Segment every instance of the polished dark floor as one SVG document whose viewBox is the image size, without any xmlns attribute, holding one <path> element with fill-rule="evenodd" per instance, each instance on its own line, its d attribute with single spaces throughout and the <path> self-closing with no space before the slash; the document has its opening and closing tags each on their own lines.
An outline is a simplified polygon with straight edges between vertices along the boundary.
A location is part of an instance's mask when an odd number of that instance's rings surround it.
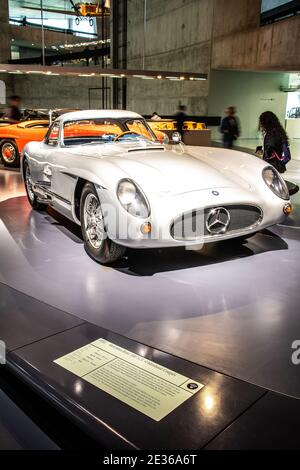
<svg viewBox="0 0 300 470">
<path fill-rule="evenodd" d="M 104 267 L 96 264 L 85 254 L 79 229 L 50 210 L 44 214 L 32 212 L 26 200 L 19 172 L 0 170 L 0 282 L 53 307 L 152 347 L 171 353 L 211 369 L 268 389 L 300 398 L 299 368 L 291 363 L 291 343 L 300 337 L 299 286 L 300 262 L 300 198 L 295 196 L 296 212 L 288 223 L 256 235 L 243 245 L 229 242 L 210 245 L 200 252 L 177 249 L 154 251 L 130 252 L 127 258 L 112 267 Z M 295 181 L 300 180 L 296 163 L 289 178 Z"/>
<path fill-rule="evenodd" d="M 0 390 L 0 437 L 0 450 L 21 450 L 25 449 L 30 450 L 59 450 L 59 447 L 42 431 L 31 420 L 7 395 Z"/>
</svg>

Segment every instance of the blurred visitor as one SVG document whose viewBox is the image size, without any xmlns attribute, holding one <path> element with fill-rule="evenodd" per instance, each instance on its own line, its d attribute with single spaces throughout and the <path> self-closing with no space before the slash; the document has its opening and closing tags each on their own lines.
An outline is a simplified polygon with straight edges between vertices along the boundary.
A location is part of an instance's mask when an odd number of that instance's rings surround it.
<svg viewBox="0 0 300 470">
<path fill-rule="evenodd" d="M 4 114 L 4 117 L 13 123 L 16 123 L 20 121 L 22 117 L 22 114 L 20 110 L 20 105 L 21 101 L 20 97 L 16 95 L 13 95 L 8 98 L 9 104 L 9 105 Z"/>
<path fill-rule="evenodd" d="M 177 113 L 175 115 L 175 119 L 177 126 L 177 130 L 180 135 L 182 140 L 183 140 L 183 130 L 184 122 L 186 121 L 186 117 L 187 117 L 185 112 L 186 110 L 186 106 L 182 105 L 179 105 Z"/>
<path fill-rule="evenodd" d="M 22 19 L 22 25 L 25 26 L 27 25 L 27 18 L 25 15 Z"/>
<path fill-rule="evenodd" d="M 237 140 L 240 135 L 240 128 L 238 119 L 236 116 L 236 107 L 230 106 L 225 110 L 226 116 L 222 120 L 221 124 L 220 131 L 223 135 L 223 143 L 224 147 L 228 149 L 232 149 L 234 141 Z"/>
<path fill-rule="evenodd" d="M 155 121 L 160 120 L 161 120 L 161 117 L 156 113 L 158 112 L 153 112 L 153 114 L 151 116 L 151 120 Z"/>
<path fill-rule="evenodd" d="M 291 158 L 291 155 L 289 145 L 289 140 L 285 130 L 281 124 L 277 116 L 272 111 L 268 111 L 261 114 L 259 118 L 259 128 L 262 132 L 264 137 L 264 142 L 261 151 L 258 147 L 257 152 L 262 154 L 262 158 L 276 168 L 280 173 L 284 173 L 286 170 L 286 165 Z"/>
</svg>

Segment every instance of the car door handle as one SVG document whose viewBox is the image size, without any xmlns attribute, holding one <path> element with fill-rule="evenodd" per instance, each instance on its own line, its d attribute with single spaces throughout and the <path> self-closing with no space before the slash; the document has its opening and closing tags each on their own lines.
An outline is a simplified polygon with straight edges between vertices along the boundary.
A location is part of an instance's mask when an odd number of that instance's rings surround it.
<svg viewBox="0 0 300 470">
<path fill-rule="evenodd" d="M 44 175 L 50 178 L 51 176 L 52 178 L 52 171 L 50 167 L 48 166 L 46 166 L 43 171 Z"/>
</svg>

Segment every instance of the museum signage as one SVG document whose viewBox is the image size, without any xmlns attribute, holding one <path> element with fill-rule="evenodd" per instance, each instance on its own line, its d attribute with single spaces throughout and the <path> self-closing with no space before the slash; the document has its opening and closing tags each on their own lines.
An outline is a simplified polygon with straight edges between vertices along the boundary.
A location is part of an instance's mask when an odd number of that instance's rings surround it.
<svg viewBox="0 0 300 470">
<path fill-rule="evenodd" d="M 55 360 L 54 363 L 60 366 L 98 388 L 156 421 L 160 421 L 179 406 L 202 389 L 204 385 L 130 351 L 101 338 Z"/>
</svg>

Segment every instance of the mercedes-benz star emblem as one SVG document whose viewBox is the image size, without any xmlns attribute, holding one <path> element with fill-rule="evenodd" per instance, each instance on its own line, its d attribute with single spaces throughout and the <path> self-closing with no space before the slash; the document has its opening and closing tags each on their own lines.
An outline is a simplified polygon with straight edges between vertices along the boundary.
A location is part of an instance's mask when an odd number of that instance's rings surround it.
<svg viewBox="0 0 300 470">
<path fill-rule="evenodd" d="M 212 209 L 209 213 L 206 222 L 206 227 L 209 233 L 213 235 L 218 235 L 223 234 L 227 231 L 230 221 L 230 214 L 227 209 L 226 209 L 222 207 L 217 207 L 219 208 Z"/>
</svg>

